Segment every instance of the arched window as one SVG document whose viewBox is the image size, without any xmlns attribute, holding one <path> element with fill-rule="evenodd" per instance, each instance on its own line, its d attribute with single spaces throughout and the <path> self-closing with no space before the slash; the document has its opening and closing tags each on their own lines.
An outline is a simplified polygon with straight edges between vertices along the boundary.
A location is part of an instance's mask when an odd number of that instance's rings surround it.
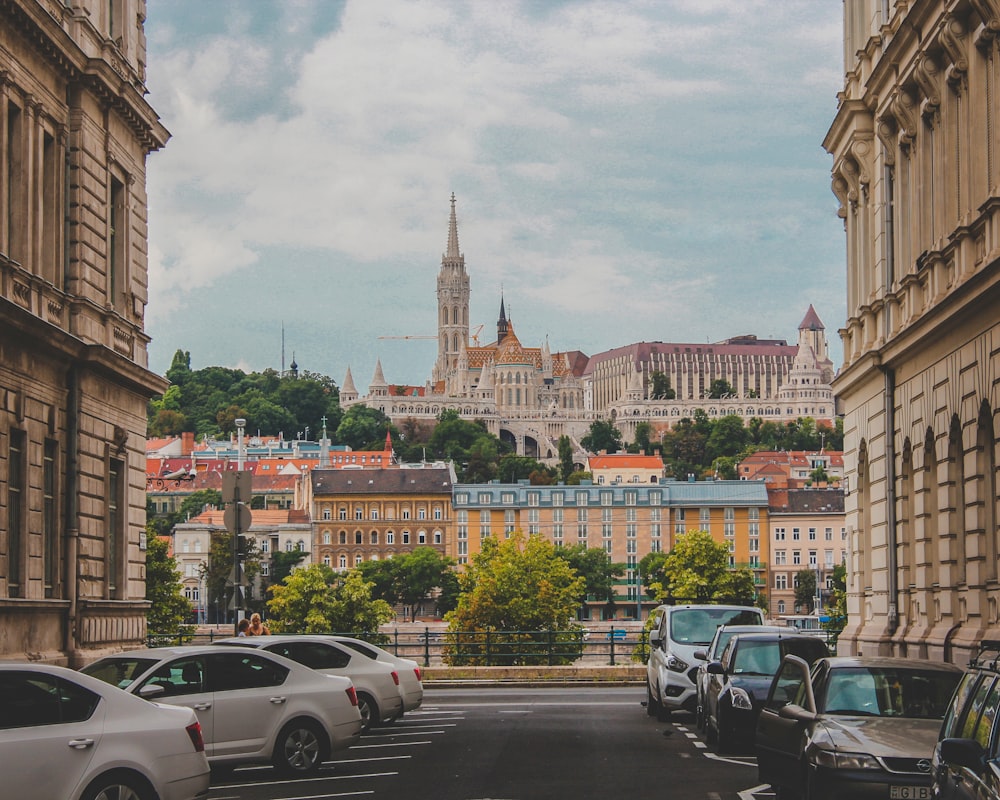
<svg viewBox="0 0 1000 800">
<path fill-rule="evenodd" d="M 952 419 L 949 433 L 947 469 L 948 473 L 949 517 L 948 529 L 951 536 L 953 545 L 951 555 L 956 565 L 955 584 L 965 584 L 967 580 L 967 538 L 968 534 L 965 524 L 965 487 L 964 452 L 960 422 L 956 414 Z"/>
<path fill-rule="evenodd" d="M 977 441 L 977 467 L 976 472 L 979 489 L 977 496 L 981 499 L 978 505 L 980 518 L 978 526 L 985 538 L 983 551 L 985 558 L 985 572 L 984 576 L 987 581 L 996 581 L 998 576 L 998 559 L 1000 555 L 998 544 L 998 532 L 996 506 L 997 490 L 996 472 L 997 466 L 995 437 L 993 429 L 993 416 L 988 403 L 984 401 L 981 406 L 978 422 Z"/>
<path fill-rule="evenodd" d="M 339 532 L 339 543 L 343 545 L 347 543 L 347 532 L 343 530 Z"/>
<path fill-rule="evenodd" d="M 347 558 L 345 554 L 341 554 L 338 560 L 338 564 L 340 569 L 346 569 L 347 565 Z"/>
<path fill-rule="evenodd" d="M 323 545 L 327 545 L 331 544 L 331 535 L 329 531 L 323 531 Z"/>
</svg>

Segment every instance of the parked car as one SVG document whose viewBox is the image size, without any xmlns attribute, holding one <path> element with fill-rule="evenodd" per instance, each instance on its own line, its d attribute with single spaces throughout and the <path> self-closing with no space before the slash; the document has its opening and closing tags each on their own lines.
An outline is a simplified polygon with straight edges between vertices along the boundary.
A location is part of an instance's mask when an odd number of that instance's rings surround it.
<svg viewBox="0 0 1000 800">
<path fill-rule="evenodd" d="M 696 723 L 698 730 L 704 730 L 705 722 L 705 710 L 704 699 L 709 677 L 707 667 L 709 663 L 720 660 L 721 655 L 726 645 L 733 636 L 740 633 L 755 632 L 793 632 L 797 629 L 786 626 L 766 625 L 722 625 L 717 630 L 708 648 L 694 651 L 694 657 L 699 663 L 695 681 L 697 698 L 696 717 Z"/>
<path fill-rule="evenodd" d="M 998 720 L 1000 705 L 1000 641 L 989 640 L 981 643 L 979 651 L 962 678 L 945 714 L 932 760 L 932 796 L 939 800 L 1000 800 L 1000 724 Z"/>
<path fill-rule="evenodd" d="M 42 664 L 0 663 L 0 751 L 3 755 L 3 796 L 11 797 L 59 798 L 63 800 L 92 800 L 96 798 L 158 798 L 162 800 L 190 800 L 207 797 L 210 776 L 201 727 L 193 711 L 143 701 L 103 682 L 63 667 Z"/>
<path fill-rule="evenodd" d="M 413 711 L 421 707 L 423 696 L 422 673 L 419 665 L 416 661 L 399 656 L 369 642 L 341 635 L 329 635 L 332 639 L 357 652 L 368 658 L 392 665 L 396 669 L 399 679 L 399 688 L 403 704 L 403 713 Z"/>
<path fill-rule="evenodd" d="M 285 774 L 299 776 L 314 774 L 331 754 L 358 742 L 361 732 L 361 718 L 354 686 L 348 678 L 320 674 L 282 656 L 271 653 L 204 645 L 136 650 L 108 656 L 83 668 L 82 672 L 143 698 L 194 709 L 202 726 L 209 764 L 229 767 L 241 763 L 270 763 Z"/>
<path fill-rule="evenodd" d="M 715 605 L 660 605 L 654 611 L 649 635 L 650 653 L 647 664 L 647 714 L 663 718 L 677 710 L 696 711 L 697 699 L 695 683 L 698 667 L 693 653 L 708 646 L 719 626 L 738 624 L 763 624 L 763 615 L 759 608 L 747 606 Z"/>
<path fill-rule="evenodd" d="M 393 722 L 403 714 L 403 703 L 399 688 L 400 683 L 398 671 L 392 665 L 368 658 L 325 635 L 317 634 L 273 635 L 261 637 L 236 637 L 215 641 L 218 645 L 253 647 L 283 656 L 322 673 L 347 677 L 352 681 L 355 687 L 362 720 L 362 733 L 374 726 Z"/>
<path fill-rule="evenodd" d="M 778 797 L 828 798 L 930 800 L 931 758 L 943 716 L 963 672 L 954 665 L 923 660 L 877 657 L 831 657 L 818 660 L 811 670 L 804 659 L 791 655 L 785 657 L 770 689 L 758 719 L 755 742 L 760 781 L 770 783 Z"/>
<path fill-rule="evenodd" d="M 717 745 L 720 752 L 732 749 L 740 744 L 753 742 L 758 715 L 773 678 L 786 654 L 794 654 L 809 664 L 830 654 L 824 640 L 786 628 L 777 632 L 754 632 L 735 635 L 727 644 L 719 661 L 710 662 L 706 667 L 709 677 L 705 693 L 705 730 L 708 741 Z"/>
</svg>

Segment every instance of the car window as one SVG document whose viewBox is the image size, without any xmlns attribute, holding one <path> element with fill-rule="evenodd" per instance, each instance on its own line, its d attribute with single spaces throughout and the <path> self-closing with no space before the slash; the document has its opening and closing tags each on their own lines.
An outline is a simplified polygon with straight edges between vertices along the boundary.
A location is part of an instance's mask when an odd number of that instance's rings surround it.
<svg viewBox="0 0 1000 800">
<path fill-rule="evenodd" d="M 975 740 L 985 749 L 989 748 L 991 734 L 997 714 L 997 707 L 1000 702 L 1000 681 L 993 681 L 992 686 L 986 696 L 979 715 L 970 737 Z"/>
<path fill-rule="evenodd" d="M 350 654 L 335 646 L 316 642 L 282 642 L 266 647 L 268 651 L 277 653 L 313 669 L 319 670 L 326 669 L 343 669 L 350 663 Z"/>
<path fill-rule="evenodd" d="M 143 674 L 155 665 L 159 659 L 153 658 L 114 657 L 99 660 L 84 667 L 81 672 L 115 686 L 124 689 L 131 685 L 135 679 Z"/>
<path fill-rule="evenodd" d="M 27 671 L 0 672 L 0 729 L 81 722 L 91 717 L 100 700 L 99 695 L 75 683 L 55 676 Z"/>
<path fill-rule="evenodd" d="M 710 644 L 719 626 L 724 625 L 739 625 L 762 624 L 762 617 L 760 612 L 756 610 L 715 608 L 702 608 L 678 609 L 670 613 L 670 638 L 679 643 L 703 645 Z"/>
<path fill-rule="evenodd" d="M 766 675 L 774 675 L 777 671 L 780 661 L 779 643 L 775 641 L 738 641 L 732 668 L 733 674 Z"/>
<path fill-rule="evenodd" d="M 793 662 L 783 662 L 772 685 L 772 689 L 765 703 L 765 707 L 775 712 L 791 702 L 805 707 L 806 703 L 806 674 L 801 667 Z"/>
<path fill-rule="evenodd" d="M 208 663 L 208 678 L 209 686 L 213 692 L 234 691 L 242 689 L 259 688 L 281 685 L 285 680 L 289 672 L 288 668 L 257 653 L 249 652 L 212 653 L 207 657 Z"/>
<path fill-rule="evenodd" d="M 968 672 L 963 676 L 955 693 L 954 699 L 947 711 L 942 726 L 941 738 L 952 738 L 957 736 L 964 719 L 963 712 L 967 709 L 980 677 L 977 672 Z"/>
<path fill-rule="evenodd" d="M 163 688 L 163 694 L 156 695 L 155 699 L 201 693 L 206 691 L 204 663 L 202 657 L 186 657 L 170 661 L 158 667 L 142 684 L 142 688 L 146 686 L 157 686 Z"/>
<path fill-rule="evenodd" d="M 940 719 L 944 714 L 959 678 L 956 673 L 933 670 L 858 667 L 832 670 L 825 694 L 824 711 L 833 714 L 879 716 L 899 716 L 911 718 Z"/>
<path fill-rule="evenodd" d="M 973 738 L 978 726 L 979 718 L 985 704 L 994 680 L 990 679 L 984 679 L 977 687 L 968 710 L 962 723 L 961 730 L 959 734 L 959 738 Z"/>
<path fill-rule="evenodd" d="M 370 649 L 359 642 L 351 641 L 339 640 L 339 643 L 367 657 L 372 660 L 378 660 L 378 652 Z"/>
<path fill-rule="evenodd" d="M 824 642 L 815 637 L 806 635 L 782 639 L 780 647 L 781 655 L 790 654 L 797 655 L 810 664 L 819 659 L 829 655 L 828 648 Z"/>
</svg>

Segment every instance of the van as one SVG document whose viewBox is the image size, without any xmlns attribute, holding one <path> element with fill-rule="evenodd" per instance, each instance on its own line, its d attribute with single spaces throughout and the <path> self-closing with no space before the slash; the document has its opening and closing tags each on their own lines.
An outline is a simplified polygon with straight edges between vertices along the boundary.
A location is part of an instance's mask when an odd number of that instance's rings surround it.
<svg viewBox="0 0 1000 800">
<path fill-rule="evenodd" d="M 665 719 L 672 711 L 683 710 L 694 713 L 697 707 L 696 683 L 699 664 L 694 654 L 696 650 L 705 650 L 711 642 L 719 625 L 763 625 L 763 615 L 761 609 L 750 606 L 719 605 L 661 605 L 655 609 L 649 637 L 650 653 L 647 665 L 647 714 Z"/>
</svg>

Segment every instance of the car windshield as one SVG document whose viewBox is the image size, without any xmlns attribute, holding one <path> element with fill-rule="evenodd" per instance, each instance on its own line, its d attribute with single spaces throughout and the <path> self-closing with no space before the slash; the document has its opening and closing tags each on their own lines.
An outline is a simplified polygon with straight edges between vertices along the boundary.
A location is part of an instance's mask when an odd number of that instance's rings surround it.
<svg viewBox="0 0 1000 800">
<path fill-rule="evenodd" d="M 722 625 L 758 625 L 762 623 L 760 612 L 755 610 L 716 608 L 692 608 L 672 611 L 670 619 L 671 631 L 671 639 L 676 642 L 695 645 L 710 645 L 718 627 Z"/>
<path fill-rule="evenodd" d="M 744 641 L 740 643 L 735 655 L 733 670 L 734 674 L 753 675 L 772 675 L 776 673 L 781 660 L 781 654 L 778 641 Z"/>
<path fill-rule="evenodd" d="M 832 669 L 826 687 L 823 713 L 856 716 L 893 716 L 922 719 L 942 719 L 962 674 L 936 670 L 863 667 Z"/>
<path fill-rule="evenodd" d="M 122 689 L 127 688 L 137 678 L 158 663 L 158 659 L 146 658 L 137 658 L 116 657 L 101 659 L 86 666 L 79 671 Z"/>
</svg>

